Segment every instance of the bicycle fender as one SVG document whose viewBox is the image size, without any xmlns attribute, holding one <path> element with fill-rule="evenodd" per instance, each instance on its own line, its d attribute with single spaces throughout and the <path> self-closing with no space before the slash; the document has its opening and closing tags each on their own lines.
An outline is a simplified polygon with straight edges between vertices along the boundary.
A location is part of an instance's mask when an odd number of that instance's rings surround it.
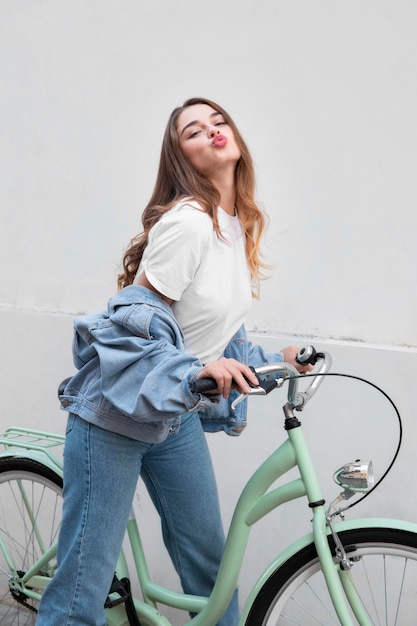
<svg viewBox="0 0 417 626">
<path fill-rule="evenodd" d="M 62 463 L 55 459 L 49 457 L 47 453 L 40 451 L 22 448 L 6 450 L 0 453 L 0 459 L 7 458 L 14 458 L 18 459 L 21 458 L 33 460 L 43 465 L 55 473 L 61 478 L 63 477 Z"/>
<path fill-rule="evenodd" d="M 274 561 L 272 561 L 265 571 L 261 575 L 252 589 L 244 605 L 239 622 L 239 626 L 244 626 L 248 616 L 251 607 L 264 584 L 279 567 L 295 554 L 310 544 L 314 541 L 313 533 L 311 532 L 298 539 L 280 553 Z M 417 524 L 402 520 L 386 518 L 364 518 L 345 521 L 341 521 L 333 524 L 334 529 L 337 533 L 348 530 L 372 528 L 390 528 L 407 531 L 417 534 Z M 327 528 L 327 535 L 331 535 L 331 529 Z"/>
</svg>

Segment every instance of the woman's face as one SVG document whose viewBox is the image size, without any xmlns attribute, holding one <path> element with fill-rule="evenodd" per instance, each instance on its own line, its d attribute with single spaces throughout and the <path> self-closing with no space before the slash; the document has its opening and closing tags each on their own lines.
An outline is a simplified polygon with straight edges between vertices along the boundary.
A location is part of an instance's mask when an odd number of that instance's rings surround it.
<svg viewBox="0 0 417 626">
<path fill-rule="evenodd" d="M 206 104 L 197 104 L 188 107 L 182 111 L 178 118 L 177 129 L 180 146 L 184 154 L 195 168 L 201 173 L 209 178 L 217 175 L 220 171 L 228 169 L 234 171 L 237 162 L 241 155 L 232 130 L 222 114 Z"/>
</svg>

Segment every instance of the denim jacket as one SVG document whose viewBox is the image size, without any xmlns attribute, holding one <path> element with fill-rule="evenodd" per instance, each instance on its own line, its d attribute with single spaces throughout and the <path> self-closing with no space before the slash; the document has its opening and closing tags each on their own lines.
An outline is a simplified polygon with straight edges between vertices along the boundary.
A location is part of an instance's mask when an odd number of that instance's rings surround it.
<svg viewBox="0 0 417 626">
<path fill-rule="evenodd" d="M 182 333 L 169 305 L 155 293 L 143 287 L 131 285 L 125 288 L 109 301 L 107 310 L 95 314 L 76 317 L 74 321 L 73 360 L 78 371 L 67 384 L 60 398 L 63 409 L 103 428 L 145 442 L 156 443 L 164 440 L 169 432 L 177 432 L 181 415 L 187 412 L 197 412 L 206 431 L 211 432 L 224 431 L 230 435 L 239 435 L 246 426 L 246 401 L 241 402 L 233 413 L 229 405 L 239 392 L 233 391 L 227 400 L 218 395 L 210 396 L 193 393 L 190 386 L 201 371 L 202 362 L 185 352 Z M 223 355 L 255 366 L 270 361 L 282 361 L 280 354 L 266 354 L 261 347 L 252 345 L 247 339 L 244 326 L 232 338 Z"/>
</svg>

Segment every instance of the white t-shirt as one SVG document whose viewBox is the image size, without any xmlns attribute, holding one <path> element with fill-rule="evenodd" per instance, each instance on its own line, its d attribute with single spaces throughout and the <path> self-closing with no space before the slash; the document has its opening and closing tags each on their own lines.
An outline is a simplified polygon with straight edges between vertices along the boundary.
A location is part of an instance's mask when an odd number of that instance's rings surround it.
<svg viewBox="0 0 417 626">
<path fill-rule="evenodd" d="M 151 229 L 148 240 L 137 275 L 144 271 L 149 282 L 161 293 L 174 301 L 172 308 L 175 316 L 183 332 L 186 351 L 206 363 L 219 358 L 232 337 L 244 322 L 252 301 L 250 275 L 245 252 L 245 238 L 239 217 L 228 214 L 219 207 L 218 212 L 219 225 L 224 239 L 220 238 L 213 229 L 212 218 L 200 209 L 197 203 L 184 201 L 171 208 Z"/>
</svg>

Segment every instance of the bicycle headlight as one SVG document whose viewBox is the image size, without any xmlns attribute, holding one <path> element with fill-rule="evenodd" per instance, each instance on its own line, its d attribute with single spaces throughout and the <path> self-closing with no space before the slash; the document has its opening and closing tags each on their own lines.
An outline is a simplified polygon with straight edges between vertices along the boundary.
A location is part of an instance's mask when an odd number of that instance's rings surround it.
<svg viewBox="0 0 417 626">
<path fill-rule="evenodd" d="M 367 492 L 374 484 L 373 466 L 371 461 L 365 461 L 357 460 L 343 466 L 336 471 L 333 477 L 334 481 L 343 488 L 355 492 Z"/>
</svg>

